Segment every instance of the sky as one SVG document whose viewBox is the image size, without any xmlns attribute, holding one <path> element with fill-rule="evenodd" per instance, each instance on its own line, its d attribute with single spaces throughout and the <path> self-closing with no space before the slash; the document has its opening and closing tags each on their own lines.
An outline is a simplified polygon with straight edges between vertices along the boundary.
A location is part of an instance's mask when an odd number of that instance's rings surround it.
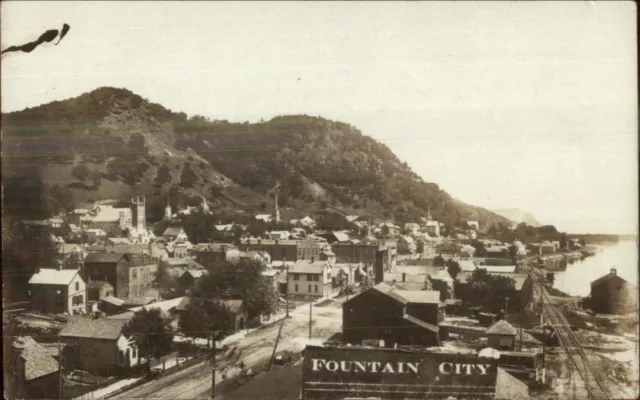
<svg viewBox="0 0 640 400">
<path fill-rule="evenodd" d="M 470 2 L 125 2 L 2 1 L 1 6 L 2 48 L 33 40 L 47 29 L 60 29 L 65 22 L 72 28 L 60 45 L 46 44 L 29 53 L 9 53 L 2 56 L 2 111 L 7 112 L 80 95 L 101 86 L 123 87 L 172 110 L 235 121 L 256 121 L 286 114 L 317 115 L 351 124 L 387 146 L 425 180 L 436 184 L 461 201 L 491 209 L 518 207 L 530 212 L 541 222 L 574 233 L 638 233 L 638 128 L 636 7 L 633 1 Z"/>
</svg>

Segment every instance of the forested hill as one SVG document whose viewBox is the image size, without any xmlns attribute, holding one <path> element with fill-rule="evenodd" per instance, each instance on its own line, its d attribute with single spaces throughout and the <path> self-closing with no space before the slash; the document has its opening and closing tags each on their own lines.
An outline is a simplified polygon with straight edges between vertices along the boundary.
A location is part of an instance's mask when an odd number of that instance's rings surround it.
<svg viewBox="0 0 640 400">
<path fill-rule="evenodd" d="M 441 190 L 437 184 L 425 182 L 384 145 L 363 134 L 348 124 L 305 115 L 283 116 L 256 123 L 234 123 L 174 112 L 124 89 L 100 88 L 75 98 L 3 115 L 3 168 L 7 174 L 4 198 L 25 189 L 32 208 L 47 213 L 80 201 L 122 198 L 134 193 L 145 193 L 151 198 L 163 198 L 167 194 L 182 198 L 171 201 L 188 202 L 203 195 L 215 206 L 256 211 L 269 208 L 270 199 L 265 193 L 277 183 L 281 183 L 281 205 L 305 212 L 328 208 L 379 218 L 392 218 L 400 224 L 425 215 L 428 207 L 435 219 L 450 224 L 466 219 L 475 220 L 486 226 L 506 219 L 487 210 L 462 203 Z M 26 209 L 23 201 L 13 212 Z"/>
</svg>

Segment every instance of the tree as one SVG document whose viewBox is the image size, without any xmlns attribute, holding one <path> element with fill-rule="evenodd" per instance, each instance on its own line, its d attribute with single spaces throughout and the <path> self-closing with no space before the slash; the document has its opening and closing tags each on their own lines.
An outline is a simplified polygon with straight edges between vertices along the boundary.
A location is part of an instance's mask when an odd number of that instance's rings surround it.
<svg viewBox="0 0 640 400">
<path fill-rule="evenodd" d="M 169 168 L 167 165 L 163 165 L 158 168 L 157 174 L 154 180 L 154 186 L 159 187 L 171 181 L 171 173 Z"/>
<path fill-rule="evenodd" d="M 181 175 L 180 182 L 180 186 L 183 188 L 192 188 L 197 182 L 198 178 L 197 176 L 191 167 L 191 164 L 187 162 L 185 165 Z"/>
<path fill-rule="evenodd" d="M 81 270 L 84 264 L 83 255 L 80 251 L 75 251 L 63 256 L 64 257 L 63 262 L 63 268 L 66 269 Z"/>
<path fill-rule="evenodd" d="M 244 308 L 250 318 L 274 313 L 277 307 L 278 297 L 274 287 L 262 274 L 266 267 L 263 263 L 255 260 L 237 260 L 205 265 L 210 273 L 198 280 L 192 294 L 195 297 L 225 299 L 242 299 Z"/>
<path fill-rule="evenodd" d="M 129 145 L 131 149 L 135 150 L 140 151 L 145 149 L 145 140 L 143 135 L 139 133 L 134 133 L 130 135 Z"/>
<path fill-rule="evenodd" d="M 455 280 L 460 272 L 461 272 L 461 267 L 460 267 L 458 262 L 452 259 L 451 259 L 446 263 L 447 267 L 447 270 L 451 277 Z"/>
<path fill-rule="evenodd" d="M 167 320 L 163 317 L 162 312 L 159 308 L 144 308 L 135 312 L 131 320 L 124 326 L 123 331 L 124 336 L 129 339 L 130 343 L 142 353 L 147 355 L 147 372 L 150 377 L 151 371 L 151 359 L 160 357 L 170 349 L 173 341 L 173 334 Z"/>
<path fill-rule="evenodd" d="M 73 166 L 72 173 L 73 177 L 74 177 L 79 180 L 82 181 L 86 180 L 90 178 L 91 171 L 90 170 L 86 165 L 82 164 L 74 167 Z"/>
<path fill-rule="evenodd" d="M 169 300 L 186 295 L 184 288 L 179 285 L 177 278 L 168 272 L 166 264 L 161 261 L 155 274 L 153 283 L 153 287 L 158 290 L 160 297 L 165 300 Z"/>
<path fill-rule="evenodd" d="M 233 316 L 228 306 L 220 301 L 212 299 L 195 297 L 190 299 L 180 319 L 178 324 L 180 332 L 188 337 L 212 339 L 215 346 L 215 341 L 220 340 L 227 336 L 233 332 Z"/>
</svg>

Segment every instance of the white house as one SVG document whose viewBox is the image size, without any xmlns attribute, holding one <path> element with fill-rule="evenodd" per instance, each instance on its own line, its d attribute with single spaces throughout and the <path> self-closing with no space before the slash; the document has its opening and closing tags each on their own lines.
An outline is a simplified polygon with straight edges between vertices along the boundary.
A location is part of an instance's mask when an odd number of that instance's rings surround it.
<svg viewBox="0 0 640 400">
<path fill-rule="evenodd" d="M 42 268 L 29 279 L 29 294 L 32 306 L 36 310 L 48 313 L 62 313 L 77 314 L 86 312 L 86 286 L 77 269 L 63 269 L 63 270 Z"/>
<path fill-rule="evenodd" d="M 332 269 L 331 265 L 328 261 L 314 260 L 299 260 L 290 267 L 288 275 L 288 293 L 292 295 L 298 295 L 318 297 L 328 297 L 332 292 Z"/>
<path fill-rule="evenodd" d="M 189 241 L 188 240 L 188 238 L 183 228 L 179 227 L 170 227 L 166 229 L 162 235 L 165 238 L 176 243 Z"/>
</svg>

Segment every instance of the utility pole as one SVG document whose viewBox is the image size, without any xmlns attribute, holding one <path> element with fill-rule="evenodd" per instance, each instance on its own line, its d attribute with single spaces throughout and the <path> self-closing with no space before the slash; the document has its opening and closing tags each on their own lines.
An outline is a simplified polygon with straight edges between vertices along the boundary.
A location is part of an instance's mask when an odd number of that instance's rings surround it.
<svg viewBox="0 0 640 400">
<path fill-rule="evenodd" d="M 283 256 L 283 265 L 285 266 L 286 270 L 286 283 L 285 292 L 286 312 L 286 318 L 289 318 L 289 305 L 288 301 L 289 283 L 289 267 L 286 263 L 286 258 L 287 257 Z"/>
<path fill-rule="evenodd" d="M 313 298 L 311 298 L 309 304 L 309 341 L 311 341 L 312 335 L 312 312 Z"/>
<path fill-rule="evenodd" d="M 216 341 L 212 333 L 212 382 L 211 395 L 211 399 L 215 399 L 215 391 L 216 375 L 215 377 L 217 364 L 216 363 Z"/>
<path fill-rule="evenodd" d="M 508 318 L 508 303 L 509 297 L 505 297 L 505 320 L 509 319 Z"/>
<path fill-rule="evenodd" d="M 63 363 L 61 347 L 61 343 L 62 342 L 58 341 L 58 361 L 59 367 L 58 371 L 59 377 L 59 399 L 62 400 L 63 398 L 63 388 L 62 367 L 62 363 Z"/>
</svg>

